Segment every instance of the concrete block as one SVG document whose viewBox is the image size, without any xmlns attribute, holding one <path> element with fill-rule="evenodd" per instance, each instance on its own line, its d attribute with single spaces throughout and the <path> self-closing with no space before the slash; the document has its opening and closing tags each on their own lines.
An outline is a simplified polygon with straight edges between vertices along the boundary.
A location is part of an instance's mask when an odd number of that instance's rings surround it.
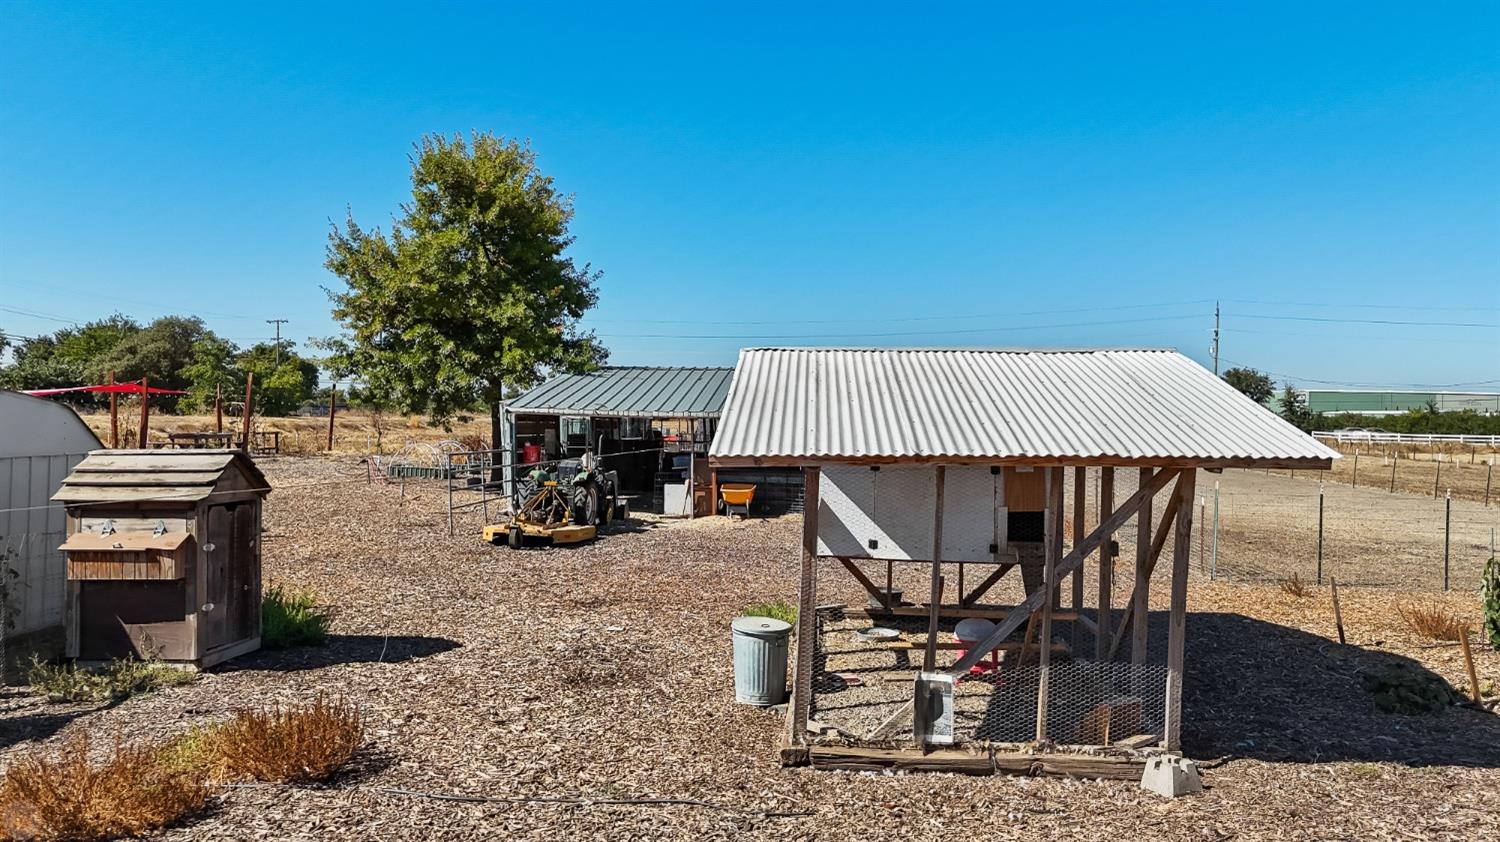
<svg viewBox="0 0 1500 842">
<path fill-rule="evenodd" d="M 1141 782 L 1142 788 L 1166 797 L 1176 797 L 1202 792 L 1202 784 L 1197 765 L 1194 761 L 1179 756 L 1157 756 L 1149 759 L 1145 766 Z"/>
</svg>

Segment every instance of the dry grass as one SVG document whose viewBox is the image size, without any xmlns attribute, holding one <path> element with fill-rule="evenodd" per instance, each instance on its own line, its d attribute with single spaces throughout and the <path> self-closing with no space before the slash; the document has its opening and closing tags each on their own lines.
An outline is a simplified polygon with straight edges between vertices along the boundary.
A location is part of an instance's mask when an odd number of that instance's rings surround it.
<svg viewBox="0 0 1500 842">
<path fill-rule="evenodd" d="M 364 740 L 364 720 L 357 706 L 341 698 L 330 700 L 320 695 L 313 703 L 283 708 L 278 705 L 255 710 L 243 710 L 225 723 L 187 734 L 178 744 L 182 765 L 200 765 L 215 779 L 226 780 L 248 777 L 267 782 L 307 782 L 327 779 L 352 757 Z"/>
<path fill-rule="evenodd" d="M 1460 641 L 1468 630 L 1468 624 L 1458 616 L 1437 608 L 1409 604 L 1397 606 L 1397 612 L 1408 629 L 1420 636 L 1439 641 Z"/>
<path fill-rule="evenodd" d="M 45 840 L 93 840 L 133 836 L 168 825 L 202 808 L 210 791 L 197 775 L 168 763 L 164 747 L 154 745 L 118 746 L 100 765 L 89 763 L 90 744 L 87 735 L 80 733 L 64 743 L 55 754 L 36 751 L 11 760 L 0 788 L 0 821 L 7 838 Z"/>
<path fill-rule="evenodd" d="M 1309 595 L 1310 590 L 1297 574 L 1293 573 L 1291 577 L 1280 581 L 1279 585 L 1283 593 L 1295 599 L 1302 599 Z"/>
</svg>

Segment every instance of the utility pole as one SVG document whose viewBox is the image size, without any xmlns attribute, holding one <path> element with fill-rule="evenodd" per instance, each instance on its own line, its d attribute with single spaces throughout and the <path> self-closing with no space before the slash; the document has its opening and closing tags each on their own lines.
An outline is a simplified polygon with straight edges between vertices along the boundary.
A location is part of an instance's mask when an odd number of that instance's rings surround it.
<svg viewBox="0 0 1500 842">
<path fill-rule="evenodd" d="M 266 323 L 274 325 L 276 330 L 275 345 L 274 367 L 279 368 L 279 359 L 281 347 L 281 325 L 290 321 L 286 319 L 267 319 Z"/>
<path fill-rule="evenodd" d="M 1215 310 L 1215 326 L 1213 332 L 1213 339 L 1211 349 L 1214 366 L 1214 373 L 1217 377 L 1219 373 L 1220 324 L 1220 306 L 1218 301 L 1216 301 Z"/>
</svg>

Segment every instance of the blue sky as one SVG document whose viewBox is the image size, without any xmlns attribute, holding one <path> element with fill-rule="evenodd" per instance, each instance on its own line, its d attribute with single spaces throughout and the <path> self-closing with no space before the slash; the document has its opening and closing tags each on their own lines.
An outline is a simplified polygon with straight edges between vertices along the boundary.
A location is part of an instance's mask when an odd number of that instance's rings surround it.
<svg viewBox="0 0 1500 842">
<path fill-rule="evenodd" d="M 599 309 L 588 319 L 621 364 L 729 364 L 745 345 L 1173 346 L 1206 362 L 1215 298 L 1224 301 L 1223 359 L 1297 377 L 1298 384 L 1500 384 L 1500 7 L 1493 4 L 1111 4 L 917 7 L 873 4 L 724 8 L 712 4 L 587 6 L 410 4 L 203 6 L 6 3 L 0 20 L 0 329 L 25 336 L 117 311 L 138 317 L 190 311 L 241 344 L 271 335 L 263 319 L 283 317 L 294 340 L 335 332 L 321 287 L 337 283 L 321 266 L 328 224 L 350 208 L 361 224 L 384 226 L 408 190 L 406 154 L 422 133 L 483 129 L 530 140 L 559 187 L 576 195 L 575 256 L 604 271 Z"/>
</svg>

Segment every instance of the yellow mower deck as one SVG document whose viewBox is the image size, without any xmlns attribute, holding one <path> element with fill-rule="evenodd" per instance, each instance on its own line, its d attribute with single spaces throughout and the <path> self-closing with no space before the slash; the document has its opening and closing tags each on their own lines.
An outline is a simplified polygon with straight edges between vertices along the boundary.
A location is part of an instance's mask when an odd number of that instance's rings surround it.
<svg viewBox="0 0 1500 842">
<path fill-rule="evenodd" d="M 553 544 L 568 544 L 584 542 L 594 539 L 597 535 L 597 527 L 592 525 L 569 525 L 549 527 L 522 522 L 513 525 L 518 527 L 525 538 L 549 541 Z M 482 532 L 484 541 L 494 544 L 500 544 L 507 541 L 512 524 L 485 525 Z"/>
</svg>

